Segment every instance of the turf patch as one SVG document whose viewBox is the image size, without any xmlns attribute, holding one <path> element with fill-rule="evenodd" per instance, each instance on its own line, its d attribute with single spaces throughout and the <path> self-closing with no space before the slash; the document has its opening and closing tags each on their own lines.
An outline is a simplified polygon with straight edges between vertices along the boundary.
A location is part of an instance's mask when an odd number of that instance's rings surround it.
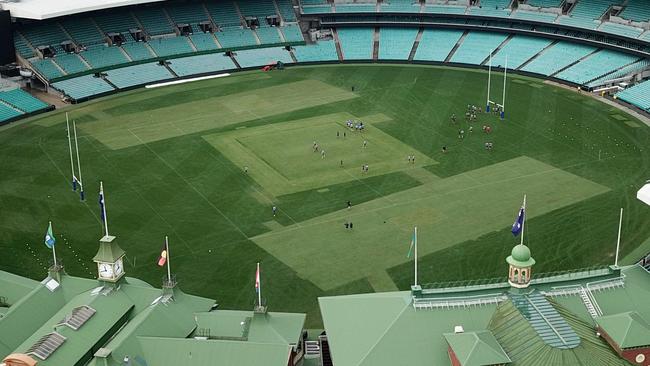
<svg viewBox="0 0 650 366">
<path fill-rule="evenodd" d="M 373 123 L 386 121 L 388 117 L 381 115 L 372 115 L 361 119 L 366 125 L 364 133 L 352 131 L 344 125 L 346 120 L 359 118 L 347 113 L 340 113 L 287 122 L 203 136 L 207 141 L 237 165 L 249 167 L 249 175 L 274 196 L 282 195 L 404 170 L 434 164 L 433 160 L 375 127 Z M 408 164 L 407 155 L 416 155 L 416 163 Z M 368 165 L 368 172 L 362 172 L 361 165 Z M 314 141 L 319 145 L 319 151 L 314 151 L 313 146 Z M 364 140 L 368 144 L 364 148 Z"/>
<path fill-rule="evenodd" d="M 359 97 L 358 95 L 337 87 L 315 80 L 304 80 L 259 89 L 167 106 L 151 110 L 134 111 L 128 115 L 102 119 L 98 121 L 82 124 L 78 126 L 84 133 L 90 135 L 111 149 L 119 149 L 223 127 L 243 122 L 265 118 L 275 115 Z"/>
<path fill-rule="evenodd" d="M 418 242 L 420 254 L 425 255 L 509 226 L 525 192 L 529 198 L 529 217 L 535 217 L 608 191 L 608 188 L 527 157 L 520 157 L 390 195 L 354 207 L 350 210 L 345 209 L 253 238 L 254 242 L 297 271 L 300 276 L 327 290 L 358 279 L 370 276 L 407 261 L 406 255 L 413 226 L 418 226 L 420 234 Z M 354 222 L 354 230 L 344 229 L 344 222 Z M 320 258 L 316 262 L 309 258 Z"/>
</svg>

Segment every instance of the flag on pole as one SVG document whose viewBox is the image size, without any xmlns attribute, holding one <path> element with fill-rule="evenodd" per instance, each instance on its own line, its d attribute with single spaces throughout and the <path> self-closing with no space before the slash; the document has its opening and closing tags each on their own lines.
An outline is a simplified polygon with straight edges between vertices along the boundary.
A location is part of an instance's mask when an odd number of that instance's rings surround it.
<svg viewBox="0 0 650 366">
<path fill-rule="evenodd" d="M 100 183 L 99 200 L 100 211 L 101 219 L 103 222 L 105 220 L 105 216 L 104 211 L 105 213 L 104 206 L 104 198 L 103 185 L 104 184 Z"/>
<path fill-rule="evenodd" d="M 52 229 L 52 225 L 50 221 L 44 240 L 44 242 L 47 247 L 51 249 L 54 247 L 56 240 L 53 233 Z"/>
<path fill-rule="evenodd" d="M 410 245 L 409 250 L 407 254 L 407 258 L 411 258 L 411 257 L 416 240 L 415 232 L 414 231 Z"/>
<path fill-rule="evenodd" d="M 261 284 L 260 281 L 260 273 L 259 262 L 257 265 L 256 275 L 255 286 L 256 293 L 259 293 L 260 291 Z"/>
<path fill-rule="evenodd" d="M 167 247 L 165 244 L 162 249 L 157 264 L 161 267 L 165 265 L 167 261 Z"/>
<path fill-rule="evenodd" d="M 514 223 L 513 223 L 511 232 L 515 237 L 519 235 L 521 233 L 523 226 L 524 219 L 525 213 L 525 208 L 521 207 L 519 211 L 518 215 Z"/>
</svg>

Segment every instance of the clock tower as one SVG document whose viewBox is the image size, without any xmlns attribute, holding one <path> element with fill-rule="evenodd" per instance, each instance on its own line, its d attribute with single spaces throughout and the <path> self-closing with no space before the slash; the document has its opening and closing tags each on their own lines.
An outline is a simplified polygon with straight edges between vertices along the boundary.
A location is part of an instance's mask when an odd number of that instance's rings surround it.
<svg viewBox="0 0 650 366">
<path fill-rule="evenodd" d="M 106 235 L 100 239 L 100 243 L 99 250 L 92 260 L 97 264 L 98 272 L 98 280 L 113 283 L 117 282 L 125 275 L 123 263 L 125 252 L 120 248 L 115 239 L 115 236 Z"/>
</svg>

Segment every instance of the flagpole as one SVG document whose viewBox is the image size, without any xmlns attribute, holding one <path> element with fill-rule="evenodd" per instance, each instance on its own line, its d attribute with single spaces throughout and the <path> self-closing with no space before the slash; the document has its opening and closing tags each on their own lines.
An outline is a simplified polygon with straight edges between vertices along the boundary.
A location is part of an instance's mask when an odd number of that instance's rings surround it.
<svg viewBox="0 0 650 366">
<path fill-rule="evenodd" d="M 414 285 L 417 286 L 418 284 L 418 271 L 417 266 L 418 262 L 417 241 L 417 227 L 415 227 L 414 230 L 414 268 L 415 276 Z"/>
<path fill-rule="evenodd" d="M 615 258 L 615 262 L 614 266 L 618 268 L 618 261 L 620 244 L 621 236 L 622 223 L 623 215 L 623 208 L 621 208 L 620 211 L 619 223 L 616 249 Z"/>
<path fill-rule="evenodd" d="M 490 112 L 490 96 L 491 78 L 492 58 L 492 53 L 495 51 L 491 51 L 489 57 L 488 79 L 487 101 L 486 104 L 486 112 Z"/>
<path fill-rule="evenodd" d="M 166 257 L 167 266 L 168 282 L 171 283 L 171 279 L 170 262 L 170 255 L 168 241 L 168 236 L 165 237 L 166 254 L 167 258 Z"/>
<path fill-rule="evenodd" d="M 257 264 L 257 273 L 259 277 L 258 294 L 258 304 L 260 308 L 262 307 L 261 298 L 261 275 L 259 265 L 259 261 Z"/>
<path fill-rule="evenodd" d="M 503 118 L 505 113 L 505 104 L 506 90 L 507 72 L 508 62 L 508 58 L 507 54 L 505 59 L 504 78 L 504 83 L 503 90 L 502 105 L 501 118 Z"/>
<path fill-rule="evenodd" d="M 57 261 L 56 256 L 55 245 L 52 245 L 53 256 L 54 262 L 54 266 L 56 269 L 57 265 Z M 49 225 L 51 228 L 51 222 L 50 220 Z"/>
<path fill-rule="evenodd" d="M 100 192 L 102 203 L 101 201 L 102 208 L 103 220 L 105 231 L 105 236 L 109 236 L 108 224 L 107 223 L 106 204 L 105 195 L 103 189 L 103 183 L 104 182 L 100 181 Z"/>
<path fill-rule="evenodd" d="M 84 200 L 84 190 L 83 186 L 81 170 L 80 166 L 80 162 L 78 145 L 76 129 L 76 123 L 73 119 L 73 128 L 75 144 L 76 153 L 77 157 L 78 171 L 79 175 L 78 180 L 80 184 L 80 188 L 81 190 L 80 192 L 81 200 Z"/>
<path fill-rule="evenodd" d="M 526 195 L 525 193 L 522 207 L 523 211 L 522 226 L 521 232 L 520 245 L 523 245 L 524 237 L 524 233 L 526 217 Z"/>
<path fill-rule="evenodd" d="M 71 164 L 72 181 L 73 185 L 73 190 L 77 191 L 76 190 L 76 179 L 74 169 L 74 163 L 72 150 L 71 135 L 70 130 L 68 113 L 66 111 L 66 117 L 67 135 L 69 147 L 69 152 Z"/>
</svg>

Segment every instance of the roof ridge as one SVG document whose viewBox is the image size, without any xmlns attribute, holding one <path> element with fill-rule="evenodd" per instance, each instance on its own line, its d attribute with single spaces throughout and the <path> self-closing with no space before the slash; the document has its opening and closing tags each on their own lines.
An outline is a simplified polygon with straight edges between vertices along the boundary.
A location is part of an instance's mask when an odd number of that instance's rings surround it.
<svg viewBox="0 0 650 366">
<path fill-rule="evenodd" d="M 410 304 L 405 304 L 403 309 L 397 314 L 393 320 L 377 340 L 372 347 L 370 347 L 365 355 L 361 358 L 357 364 L 357 366 L 360 366 L 371 352 L 372 352 L 377 345 L 385 336 L 388 332 L 394 325 L 404 312 L 409 308 Z"/>
</svg>

